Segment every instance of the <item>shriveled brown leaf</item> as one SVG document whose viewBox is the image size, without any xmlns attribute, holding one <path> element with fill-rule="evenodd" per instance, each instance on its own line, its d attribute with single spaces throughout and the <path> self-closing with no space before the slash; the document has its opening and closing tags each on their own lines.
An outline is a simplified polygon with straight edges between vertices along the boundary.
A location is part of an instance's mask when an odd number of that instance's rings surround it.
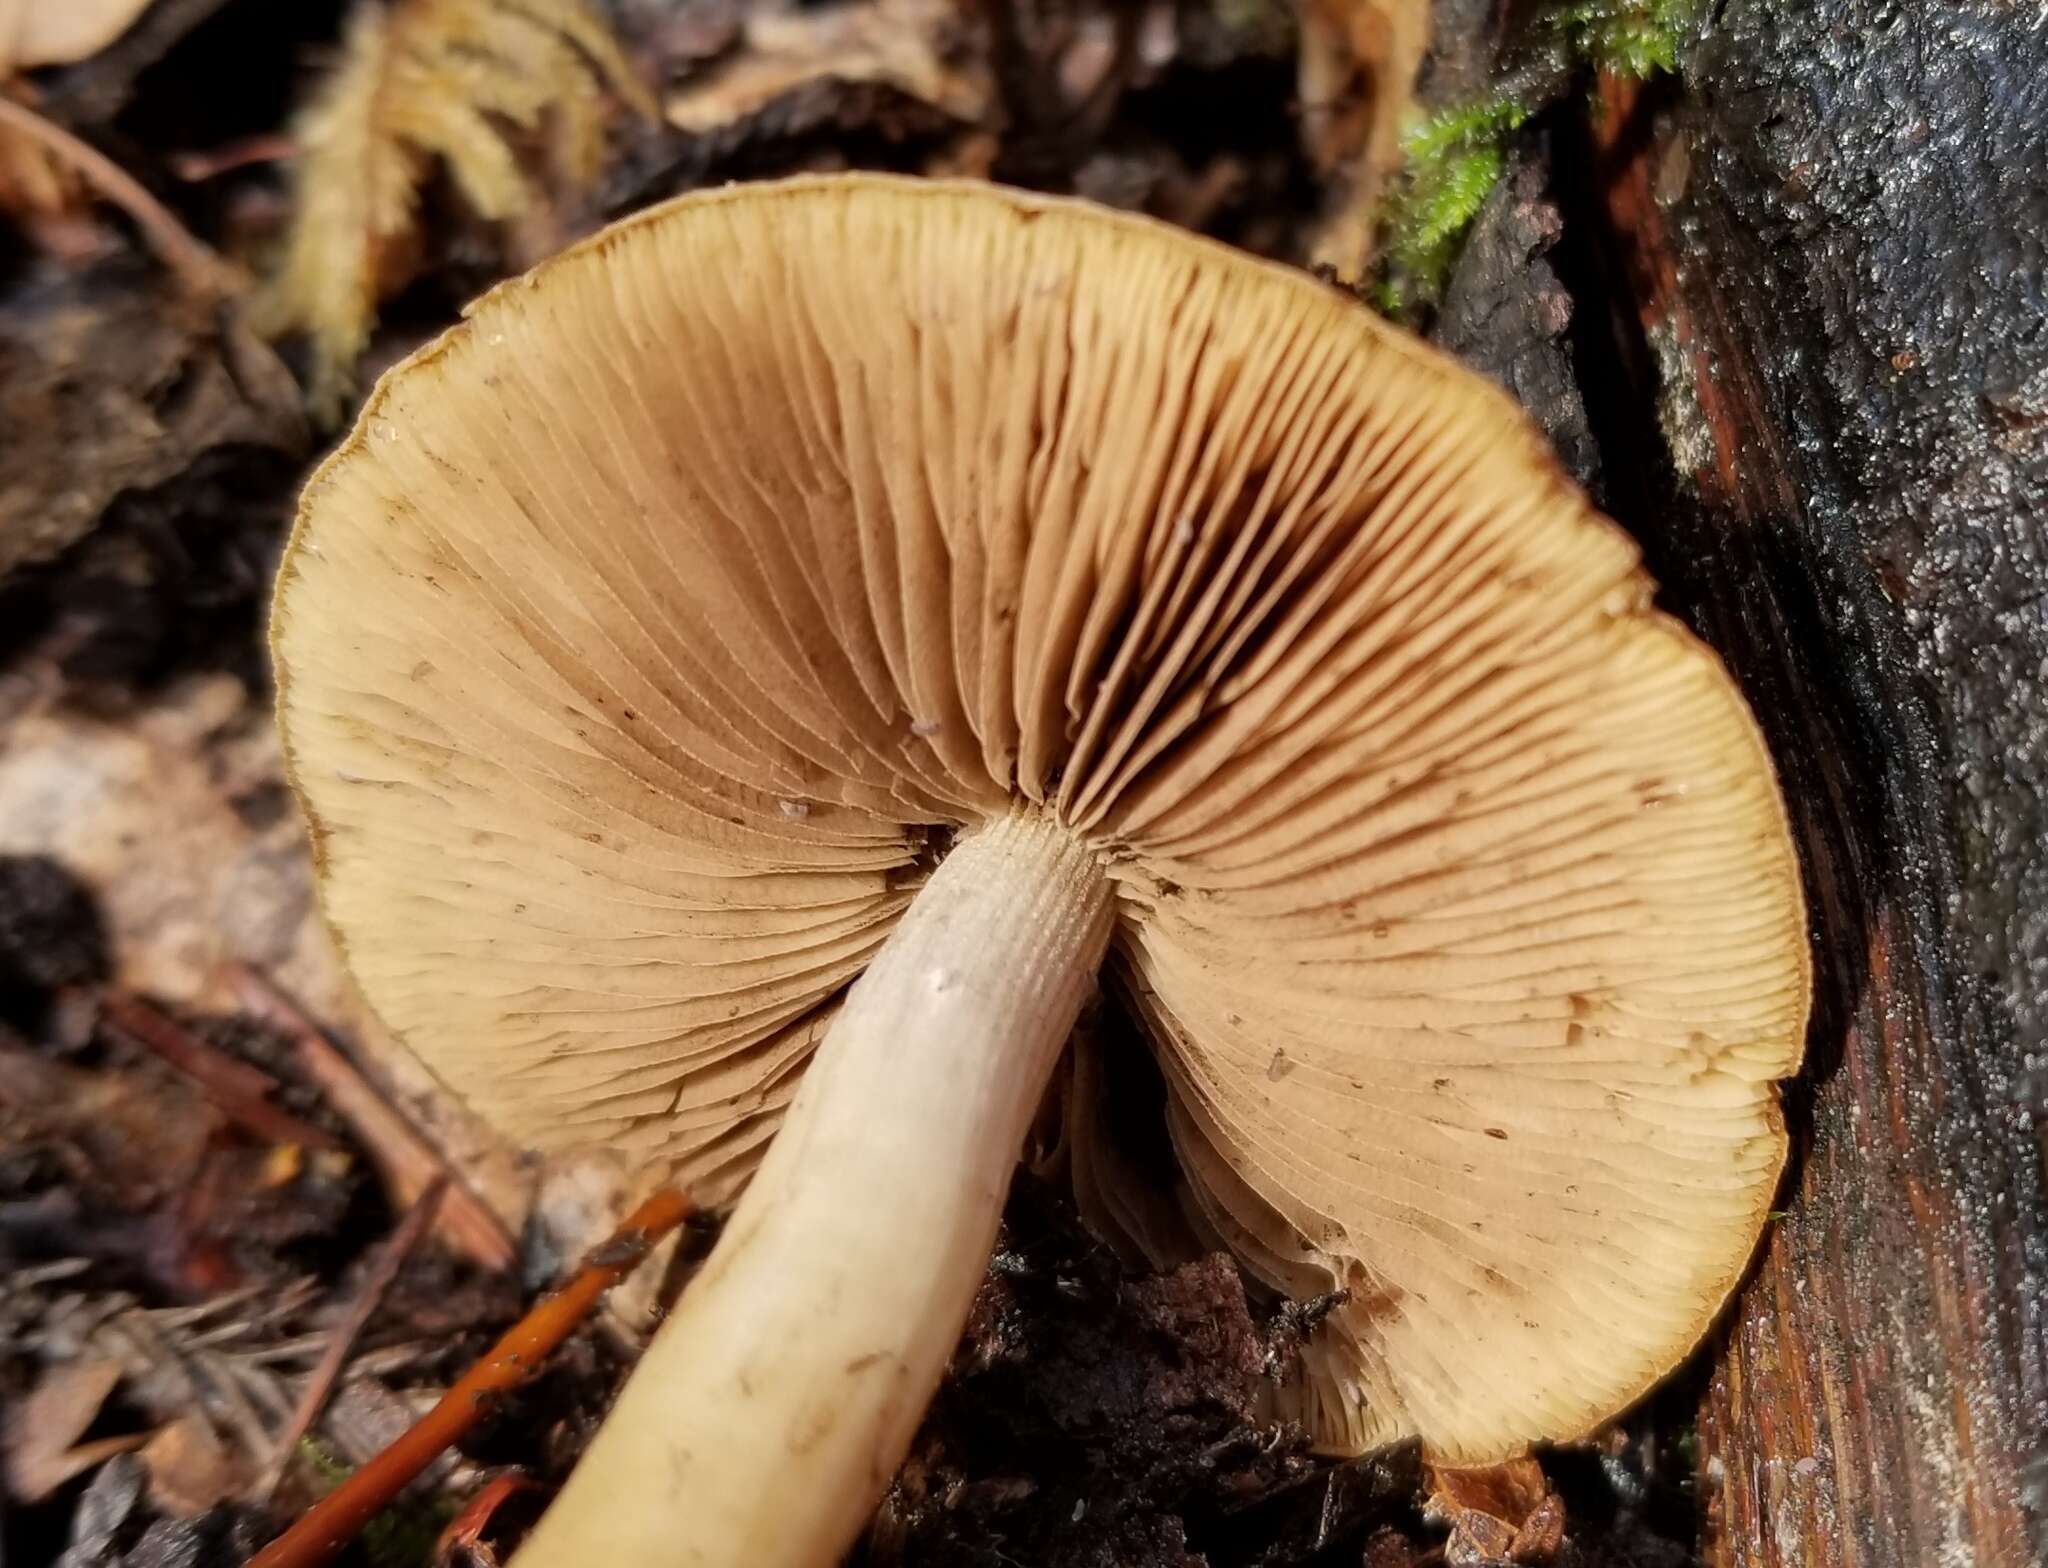
<svg viewBox="0 0 2048 1568">
<path fill-rule="evenodd" d="M 1541 1564 L 1549 1562 L 1563 1544 L 1564 1514 L 1562 1500 L 1553 1493 L 1538 1462 L 1526 1456 L 1479 1469 L 1431 1466 L 1426 1474 L 1430 1492 L 1425 1512 L 1451 1529 L 1444 1560 L 1453 1568 L 1474 1568 L 1493 1563 Z"/>
<path fill-rule="evenodd" d="M 122 35 L 148 7 L 152 0 L 0 0 L 0 78 L 16 71 L 74 63 L 90 57 Z"/>
<path fill-rule="evenodd" d="M 438 162 L 479 217 L 498 222 L 522 216 L 533 202 L 533 175 L 505 134 L 505 126 L 546 137 L 549 159 L 560 176 L 578 183 L 595 175 L 604 150 L 606 88 L 650 116 L 655 109 L 603 22 L 582 0 L 403 0 L 395 6 L 357 6 L 341 64 L 299 121 L 296 207 L 279 270 L 252 310 L 252 325 L 269 337 L 304 332 L 313 350 L 311 405 L 325 420 L 339 417 L 352 369 L 367 343 L 380 299 L 404 277 L 405 259 L 417 241 L 416 208 L 420 188 Z"/>
<path fill-rule="evenodd" d="M 79 1067 L 61 1062 L 0 1035 L 0 1108 L 9 1114 L 5 1137 L 10 1148 L 61 1148 L 87 1211 L 141 1211 L 163 1202 L 195 1174 L 215 1122 L 200 1097 L 186 1085 L 132 1072 Z"/>
<path fill-rule="evenodd" d="M 238 1493 L 247 1485 L 251 1472 L 248 1462 L 227 1448 L 204 1420 L 186 1415 L 158 1429 L 141 1448 L 140 1456 L 148 1472 L 148 1492 L 155 1505 L 178 1518 L 195 1518 Z"/>
<path fill-rule="evenodd" d="M 41 1502 L 74 1477 L 92 1469 L 114 1455 L 142 1446 L 149 1434 L 137 1433 L 80 1442 L 122 1377 L 121 1367 L 112 1360 L 91 1360 L 47 1368 L 30 1394 L 10 1411 L 4 1434 L 7 1488 L 16 1499 L 29 1504 Z"/>
<path fill-rule="evenodd" d="M 1361 281 L 1371 257 L 1376 214 L 1388 181 L 1400 164 L 1400 131 L 1413 101 L 1416 76 L 1429 43 L 1431 10 L 1427 0 L 1307 0 L 1302 7 L 1298 86 L 1305 148 L 1333 187 L 1329 206 L 1311 246 L 1311 259 L 1349 285 Z"/>
<path fill-rule="evenodd" d="M 747 16 L 739 49 L 699 78 L 669 95 L 662 109 L 671 126 L 699 135 L 748 119 L 787 94 L 822 79 L 887 86 L 969 124 L 981 121 L 990 110 L 994 88 L 984 65 L 974 53 L 956 48 L 963 25 L 962 9 L 946 0 L 861 0 L 857 2 L 805 9 L 783 2 L 762 7 Z"/>
</svg>

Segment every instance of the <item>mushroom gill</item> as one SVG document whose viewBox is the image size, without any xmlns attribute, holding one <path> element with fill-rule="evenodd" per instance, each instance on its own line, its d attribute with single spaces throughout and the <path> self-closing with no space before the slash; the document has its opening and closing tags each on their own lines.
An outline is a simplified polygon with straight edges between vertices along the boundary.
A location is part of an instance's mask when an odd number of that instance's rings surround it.
<svg viewBox="0 0 2048 1568">
<path fill-rule="evenodd" d="M 1643 1392 L 1701 1335 L 1752 1251 L 1785 1153 L 1774 1084 L 1797 1067 L 1808 995 L 1803 911 L 1783 813 L 1759 733 L 1714 656 L 1658 611 L 1630 540 L 1587 506 L 1502 394 L 1308 278 L 1147 221 L 989 187 L 865 177 L 812 178 L 691 196 L 626 221 L 478 302 L 466 322 L 383 378 L 352 435 L 309 485 L 274 611 L 281 722 L 318 849 L 325 906 L 366 995 L 393 1031 L 516 1139 L 626 1149 L 724 1203 L 764 1173 L 522 1561 L 832 1562 L 886 1483 L 959 1330 L 1027 1119 L 1099 964 L 1160 1060 L 1190 1216 L 1281 1293 L 1350 1292 L 1305 1348 L 1285 1398 L 1327 1449 L 1350 1452 L 1417 1434 L 1444 1460 L 1479 1462 L 1586 1429 Z M 858 1225 L 826 1261 L 810 1231 L 900 1188 L 921 1218 Z M 785 1519 L 798 1449 L 835 1499 L 807 1523 Z M 918 1289 L 932 1304 L 908 1339 L 885 1326 L 881 1304 Z M 809 1390 L 786 1407 L 736 1372 Z"/>
</svg>

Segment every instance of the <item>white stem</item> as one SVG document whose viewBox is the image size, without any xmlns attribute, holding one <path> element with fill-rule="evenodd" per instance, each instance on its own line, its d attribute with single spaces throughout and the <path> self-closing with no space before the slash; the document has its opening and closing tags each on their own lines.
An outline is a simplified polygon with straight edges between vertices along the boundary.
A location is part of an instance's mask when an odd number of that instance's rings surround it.
<svg viewBox="0 0 2048 1568">
<path fill-rule="evenodd" d="M 1101 962 L 1110 927 L 1110 889 L 1092 850 L 1038 813 L 1015 813 L 960 839 L 847 997 L 771 1148 L 706 1266 L 654 1340 L 564 1490 L 514 1560 L 514 1568 L 829 1568 L 850 1548 L 897 1468 L 951 1354 L 980 1281 L 1026 1128 Z"/>
</svg>

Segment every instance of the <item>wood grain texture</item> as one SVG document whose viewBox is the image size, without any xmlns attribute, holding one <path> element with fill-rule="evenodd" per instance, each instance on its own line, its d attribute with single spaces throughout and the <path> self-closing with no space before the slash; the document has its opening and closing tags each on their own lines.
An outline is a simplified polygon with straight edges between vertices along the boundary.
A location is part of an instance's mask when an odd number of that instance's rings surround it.
<svg viewBox="0 0 2048 1568">
<path fill-rule="evenodd" d="M 1616 510 L 1638 525 L 1672 601 L 1728 657 L 1772 737 L 1806 860 L 1820 970 L 1807 1086 L 1792 1101 L 1795 1149 L 1785 1217 L 1736 1308 L 1702 1414 L 1704 1490 L 1716 1562 L 1731 1565 L 2021 1565 L 2048 1553 L 2048 1204 L 2041 1153 L 2048 1094 L 2042 1002 L 2048 960 L 2047 547 L 2048 504 L 2048 35 L 2037 8 L 1943 3 L 1907 15 L 1868 5 L 1734 0 L 1687 59 L 1687 95 L 1652 105 L 1611 84 L 1585 167 L 1609 229 L 1605 258 L 1629 374 L 1594 413 L 1608 443 L 1669 456 L 1614 477 Z"/>
</svg>

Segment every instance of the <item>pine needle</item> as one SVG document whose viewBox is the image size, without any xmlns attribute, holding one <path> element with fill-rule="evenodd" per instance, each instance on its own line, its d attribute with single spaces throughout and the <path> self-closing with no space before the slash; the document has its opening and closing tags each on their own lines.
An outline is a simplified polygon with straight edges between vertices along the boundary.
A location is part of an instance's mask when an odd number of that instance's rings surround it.
<svg viewBox="0 0 2048 1568">
<path fill-rule="evenodd" d="M 317 418 L 338 422 L 351 395 L 351 371 L 368 342 L 378 306 L 415 239 L 419 191 L 438 160 L 475 214 L 489 222 L 517 218 L 533 205 L 533 179 L 507 139 L 507 127 L 543 137 L 554 175 L 567 181 L 588 182 L 602 165 L 607 86 L 643 115 L 657 112 L 612 35 L 583 0 L 396 0 L 391 6 L 360 0 L 348 29 L 342 62 L 299 120 L 295 208 L 279 269 L 252 305 L 251 325 L 272 338 L 303 332 L 311 348 L 309 401 Z"/>
</svg>

